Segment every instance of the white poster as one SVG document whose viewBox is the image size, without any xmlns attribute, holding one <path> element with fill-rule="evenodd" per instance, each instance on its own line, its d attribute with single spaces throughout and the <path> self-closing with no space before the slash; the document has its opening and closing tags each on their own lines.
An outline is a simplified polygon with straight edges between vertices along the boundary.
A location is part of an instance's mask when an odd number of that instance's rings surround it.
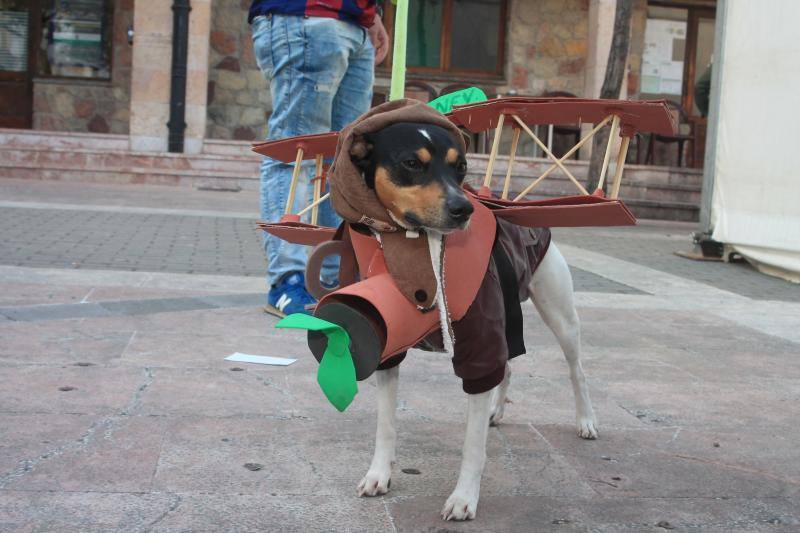
<svg viewBox="0 0 800 533">
<path fill-rule="evenodd" d="M 687 22 L 683 21 L 656 19 L 648 19 L 645 32 L 645 46 L 643 55 L 641 85 L 641 92 L 647 94 L 682 95 L 682 89 Z"/>
</svg>

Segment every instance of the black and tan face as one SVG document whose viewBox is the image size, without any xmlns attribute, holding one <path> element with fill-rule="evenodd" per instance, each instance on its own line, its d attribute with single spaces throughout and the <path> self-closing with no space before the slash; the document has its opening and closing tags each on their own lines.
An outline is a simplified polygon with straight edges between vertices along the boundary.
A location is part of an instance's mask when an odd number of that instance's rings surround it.
<svg viewBox="0 0 800 533">
<path fill-rule="evenodd" d="M 351 159 L 363 171 L 366 184 L 374 189 L 379 200 L 398 224 L 410 229 L 424 228 L 447 232 L 465 228 L 474 209 L 461 188 L 468 167 L 463 151 L 451 132 L 438 126 L 421 123 L 397 123 L 366 136 L 355 139 L 350 151 Z"/>
</svg>

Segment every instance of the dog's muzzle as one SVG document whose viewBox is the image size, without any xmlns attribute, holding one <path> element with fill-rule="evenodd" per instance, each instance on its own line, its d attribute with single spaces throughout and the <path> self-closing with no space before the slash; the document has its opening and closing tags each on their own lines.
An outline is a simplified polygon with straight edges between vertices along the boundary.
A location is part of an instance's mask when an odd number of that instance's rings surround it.
<svg viewBox="0 0 800 533">
<path fill-rule="evenodd" d="M 464 227 L 467 223 L 474 210 L 473 206 L 465 196 L 461 195 L 453 195 L 448 197 L 445 204 L 446 215 L 454 227 Z"/>
</svg>

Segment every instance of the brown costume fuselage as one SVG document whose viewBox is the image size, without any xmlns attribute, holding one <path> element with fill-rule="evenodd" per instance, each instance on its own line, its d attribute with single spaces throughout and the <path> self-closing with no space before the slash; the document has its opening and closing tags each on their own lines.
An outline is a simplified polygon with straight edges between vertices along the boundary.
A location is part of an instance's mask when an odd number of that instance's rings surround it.
<svg viewBox="0 0 800 533">
<path fill-rule="evenodd" d="M 456 231 L 466 226 L 474 209 L 462 187 L 466 171 L 466 163 L 462 145 L 452 132 L 433 124 L 400 122 L 354 138 L 350 151 L 351 160 L 363 173 L 364 182 L 374 189 L 377 198 L 394 222 L 406 230 L 444 233 Z M 546 252 L 550 238 L 549 230 L 528 229 L 492 219 L 497 226 L 492 252 L 481 283 L 466 314 L 452 323 L 454 372 L 462 379 L 465 392 L 474 394 L 490 390 L 504 379 L 507 360 L 525 352 L 519 303 L 528 297 L 527 288 L 536 267 Z M 442 334 L 436 331 L 419 346 L 439 350 L 443 349 Z M 378 369 L 388 369 L 400 363 L 406 354 L 402 352 L 385 361 Z M 427 249 L 417 249 L 416 254 L 426 256 Z"/>
</svg>

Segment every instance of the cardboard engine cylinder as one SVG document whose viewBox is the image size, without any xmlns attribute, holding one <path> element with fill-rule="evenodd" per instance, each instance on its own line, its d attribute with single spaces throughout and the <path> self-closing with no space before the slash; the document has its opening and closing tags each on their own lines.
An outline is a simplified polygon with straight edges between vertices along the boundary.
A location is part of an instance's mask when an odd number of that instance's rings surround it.
<svg viewBox="0 0 800 533">
<path fill-rule="evenodd" d="M 336 291 L 324 297 L 317 306 L 313 315 L 341 326 L 349 334 L 351 341 L 351 352 L 356 370 L 356 379 L 363 380 L 370 376 L 380 364 L 412 347 L 439 327 L 439 314 L 435 311 L 423 313 L 401 293 L 388 273 L 381 273 Z M 316 359 L 320 361 L 327 345 L 327 338 L 323 333 L 308 331 L 308 345 Z"/>
</svg>

